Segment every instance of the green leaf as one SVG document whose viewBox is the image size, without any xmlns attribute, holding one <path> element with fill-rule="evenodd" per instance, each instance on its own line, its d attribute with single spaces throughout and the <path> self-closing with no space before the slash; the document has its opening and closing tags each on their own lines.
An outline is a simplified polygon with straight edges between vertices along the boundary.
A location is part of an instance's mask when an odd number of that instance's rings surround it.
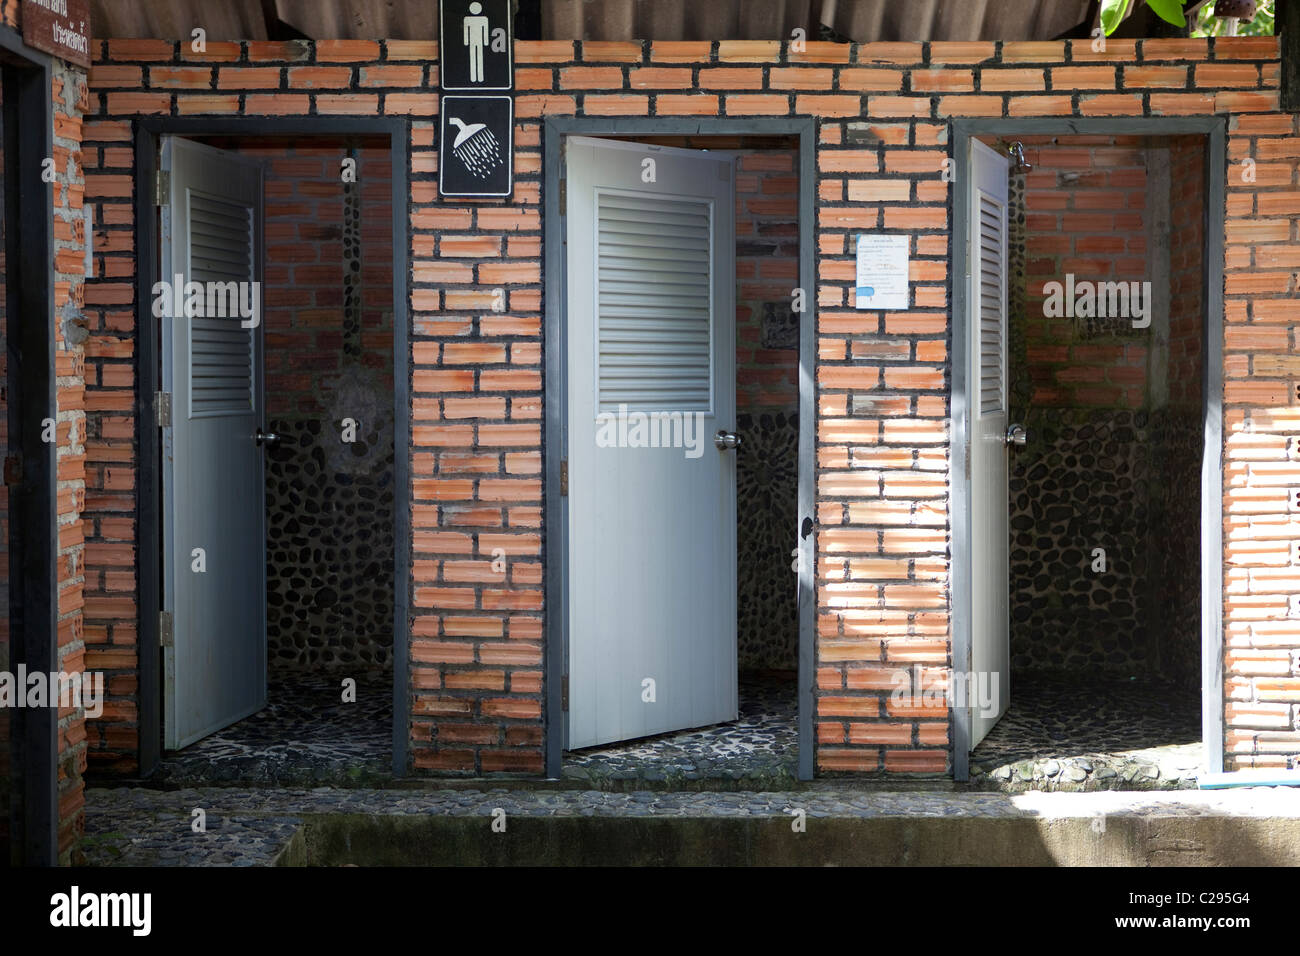
<svg viewBox="0 0 1300 956">
<path fill-rule="evenodd" d="M 1183 10 L 1182 0 L 1147 0 L 1147 5 L 1162 19 L 1171 24 L 1181 27 L 1187 25 Z"/>
<path fill-rule="evenodd" d="M 1102 0 L 1101 11 L 1101 22 L 1104 34 L 1108 36 L 1112 35 L 1124 18 L 1132 0 Z"/>
</svg>

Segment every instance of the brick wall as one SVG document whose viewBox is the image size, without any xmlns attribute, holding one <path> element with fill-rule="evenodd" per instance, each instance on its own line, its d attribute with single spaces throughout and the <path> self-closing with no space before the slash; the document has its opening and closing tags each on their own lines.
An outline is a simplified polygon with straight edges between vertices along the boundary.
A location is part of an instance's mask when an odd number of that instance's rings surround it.
<svg viewBox="0 0 1300 956">
<path fill-rule="evenodd" d="M 1198 137 L 1175 138 L 1170 145 L 1171 196 L 1170 221 L 1170 299 L 1168 397 L 1171 405 L 1200 408 L 1202 401 L 1202 318 L 1205 307 L 1205 234 L 1203 213 L 1205 197 L 1205 145 Z"/>
<path fill-rule="evenodd" d="M 1104 320 L 1046 316 L 1044 286 L 1050 282 L 1065 283 L 1067 273 L 1084 282 L 1139 282 L 1152 278 L 1146 256 L 1150 201 L 1165 202 L 1165 197 L 1149 198 L 1145 151 L 1140 137 L 1075 136 L 1054 143 L 1055 137 L 1021 137 L 1033 169 L 1025 175 L 1024 225 L 1026 272 L 1029 282 L 1027 299 L 1026 354 L 1033 380 L 1033 403 L 1040 406 L 1141 408 L 1146 399 L 1147 335 Z"/>
<path fill-rule="evenodd" d="M 1300 624 L 1287 616 L 1287 595 L 1300 591 L 1293 485 L 1300 485 L 1300 450 L 1287 455 L 1286 441 L 1297 429 L 1294 296 L 1297 134 L 1294 117 L 1278 113 L 1278 47 L 1273 39 L 1110 41 L 1102 54 L 1081 42 L 809 45 L 799 54 L 776 42 L 517 44 L 516 194 L 504 203 L 441 202 L 435 183 L 436 46 L 415 42 L 213 43 L 202 57 L 165 41 L 115 40 L 97 43 L 87 149 L 96 166 L 87 183 L 106 229 L 87 303 L 93 307 L 91 433 L 98 447 L 130 460 L 133 241 L 130 210 L 130 122 L 136 115 L 398 115 L 411 118 L 412 500 L 415 553 L 411 658 L 413 763 L 417 769 L 462 772 L 542 770 L 541 214 L 541 116 L 816 116 L 818 120 L 818 610 L 815 720 L 819 771 L 945 772 L 951 765 L 947 711 L 890 702 L 894 675 L 916 663 L 938 668 L 950 662 L 947 494 L 951 195 L 942 174 L 953 116 L 1225 115 L 1230 119 L 1230 156 L 1258 159 L 1256 183 L 1230 182 L 1227 215 L 1226 555 L 1230 746 L 1236 763 L 1280 763 L 1300 749 L 1291 726 L 1298 677 L 1288 661 L 1300 644 Z M 854 310 L 852 234 L 865 229 L 911 236 L 912 309 L 895 314 Z M 88 640 L 124 680 L 133 673 L 134 597 L 102 587 L 87 596 Z M 130 515 L 130 490 L 113 486 L 111 466 L 96 465 L 88 476 L 89 531 L 107 548 Z M 98 726 L 94 746 L 108 765 L 130 765 L 130 721 Z M 501 545 L 514 556 L 504 582 L 489 575 L 491 549 Z M 492 289 L 506 290 L 506 310 L 492 313 Z"/>
<path fill-rule="evenodd" d="M 54 243 L 53 282 L 54 313 L 44 319 L 54 327 L 55 407 L 47 409 L 27 403 L 23 406 L 24 428 L 44 435 L 47 419 L 53 418 L 56 447 L 57 587 L 57 670 L 77 674 L 85 668 L 83 623 L 84 547 L 81 519 L 85 501 L 85 397 L 81 318 L 84 283 L 85 227 L 82 219 L 84 191 L 83 156 L 81 149 L 82 118 L 87 106 L 88 89 L 85 72 L 55 60 L 51 70 L 53 169 L 51 223 Z M 79 706 L 58 709 L 56 740 L 58 855 L 63 864 L 80 860 L 78 841 L 84 827 L 83 775 L 86 764 L 86 738 L 84 714 Z M 5 575 L 3 636 L 0 640 L 0 669 L 10 670 L 8 619 L 8 490 L 2 491 L 4 552 L 0 559 Z M 0 784 L 9 789 L 10 716 L 0 713 Z M 0 7 L 0 20 L 6 28 L 19 27 L 19 3 L 7 0 Z M 24 170 L 22 182 L 5 182 L 6 190 L 30 188 L 38 170 Z M 9 792 L 3 801 L 3 844 L 8 846 Z M 7 400 L 0 404 L 0 414 L 7 416 Z M 8 420 L 2 430 L 8 447 Z M 8 368 L 3 366 L 4 381 L 7 389 Z M 5 323 L 14 317 L 0 314 Z"/>
</svg>

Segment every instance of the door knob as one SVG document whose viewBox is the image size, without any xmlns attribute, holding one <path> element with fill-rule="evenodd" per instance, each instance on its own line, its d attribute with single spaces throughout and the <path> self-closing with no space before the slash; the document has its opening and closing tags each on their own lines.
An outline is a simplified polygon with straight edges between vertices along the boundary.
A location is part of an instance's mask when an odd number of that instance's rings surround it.
<svg viewBox="0 0 1300 956">
<path fill-rule="evenodd" d="M 739 447 L 742 442 L 741 437 L 735 433 L 719 430 L 715 435 L 713 439 L 716 447 L 721 450 L 733 450 Z"/>
<path fill-rule="evenodd" d="M 260 427 L 256 429 L 255 437 L 256 443 L 260 446 L 276 446 L 281 442 L 282 438 L 279 434 L 272 432 L 267 432 Z"/>
<path fill-rule="evenodd" d="M 1008 426 L 1005 438 L 1005 442 L 1009 445 L 1024 446 L 1028 439 L 1028 432 L 1024 425 L 1017 423 Z"/>
</svg>

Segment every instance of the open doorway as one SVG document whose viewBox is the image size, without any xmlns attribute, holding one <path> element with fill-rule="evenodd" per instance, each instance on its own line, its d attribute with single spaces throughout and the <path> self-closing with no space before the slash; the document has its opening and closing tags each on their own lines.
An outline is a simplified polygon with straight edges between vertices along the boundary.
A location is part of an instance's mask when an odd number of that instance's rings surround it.
<svg viewBox="0 0 1300 956">
<path fill-rule="evenodd" d="M 582 656 L 596 654 L 575 588 L 590 543 L 579 514 L 580 470 L 573 402 L 588 389 L 586 365 L 597 367 L 596 395 L 610 384 L 600 373 L 600 356 L 619 358 L 618 346 L 601 341 L 593 359 L 568 355 L 567 514 L 569 579 L 563 776 L 612 790 L 648 785 L 774 787 L 800 776 L 799 675 L 800 627 L 798 540 L 801 468 L 800 399 L 801 319 L 794 293 L 801 275 L 800 144 L 798 135 L 677 135 L 649 132 L 566 140 L 567 335 L 570 348 L 583 321 L 580 283 L 595 283 L 595 338 L 617 337 L 625 303 L 607 295 L 625 290 L 606 280 L 625 280 L 629 250 L 618 240 L 616 223 L 593 244 L 600 278 L 573 271 L 592 241 L 574 230 L 599 231 L 606 220 L 574 202 L 577 190 L 590 189 L 599 205 L 602 185 L 592 164 L 632 162 L 638 173 L 651 168 L 655 180 L 606 185 L 623 198 L 659 186 L 663 194 L 637 217 L 641 234 L 654 229 L 662 207 L 707 192 L 729 214 L 699 221 L 698 236 L 681 234 L 670 244 L 641 252 L 656 261 L 656 287 L 646 286 L 625 319 L 640 329 L 646 317 L 689 318 L 685 310 L 664 310 L 663 292 L 715 281 L 712 303 L 702 299 L 700 351 L 712 344 L 713 382 L 700 358 L 701 389 L 712 387 L 712 402 L 701 402 L 700 448 L 686 455 L 721 462 L 723 493 L 683 491 L 704 506 L 681 535 L 668 529 L 682 496 L 648 509 L 645 523 L 620 516 L 619 529 L 630 534 L 631 560 L 651 565 L 650 555 L 676 541 L 679 564 L 700 559 L 700 538 L 719 516 L 717 557 L 686 573 L 700 595 L 660 594 L 687 612 L 719 615 L 702 629 L 702 641 L 717 641 L 715 660 L 684 669 L 694 673 L 713 668 L 716 686 L 692 686 L 682 716 L 670 730 L 641 729 L 636 719 L 662 702 L 663 683 L 582 668 Z M 599 717 L 594 706 L 573 715 L 584 692 L 596 703 L 621 681 L 632 699 L 628 721 Z M 594 409 L 598 419 L 624 405 L 630 415 L 693 410 L 659 400 L 640 406 L 633 400 Z M 611 604 L 610 627 L 638 628 L 619 614 L 648 613 L 636 600 Z M 659 178 L 677 161 L 700 165 L 675 186 Z M 668 229 L 689 229 L 686 206 L 673 206 Z M 655 634 L 637 635 L 619 657 L 636 656 Z M 667 673 L 693 651 L 686 647 L 658 663 Z M 589 742 L 599 720 L 621 727 Z M 659 473 L 647 499 L 663 492 L 669 477 Z M 575 144 L 589 144 L 590 156 L 575 154 Z M 698 242 L 698 253 L 678 252 Z M 642 352 L 663 351 L 658 342 Z"/>
<path fill-rule="evenodd" d="M 1219 691 L 1202 683 L 1205 635 L 1218 621 L 1202 619 L 1204 556 L 1219 540 L 1204 520 L 1202 483 L 1207 464 L 1210 324 L 1214 323 L 1206 223 L 1211 186 L 1206 135 L 1098 134 L 981 134 L 972 148 L 1007 157 L 1004 281 L 1005 498 L 981 502 L 972 484 L 972 528 L 980 528 L 979 509 L 1006 508 L 1006 605 L 1006 652 L 999 677 L 1011 685 L 1004 712 L 982 723 L 977 715 L 969 768 L 972 785 L 1002 789 L 1190 788 L 1207 765 L 1202 726 L 1203 698 Z M 972 602 L 977 609 L 997 603 L 978 589 L 997 585 L 977 571 Z M 973 402 L 973 420 L 991 403 L 988 389 Z M 993 298 L 979 306 L 987 334 Z M 981 213 L 987 219 L 997 202 L 984 195 Z M 972 548 L 996 548 L 998 543 L 971 537 Z"/>
<path fill-rule="evenodd" d="M 237 542 L 227 541 L 238 528 L 258 573 L 245 570 L 238 580 L 246 605 L 264 609 L 251 638 L 238 644 L 249 663 L 238 679 L 248 685 L 247 706 L 226 706 L 209 685 L 185 681 L 182 641 L 201 644 L 203 615 L 176 614 L 170 647 L 164 642 L 162 735 L 165 749 L 156 777 L 170 784 L 353 784 L 390 778 L 394 764 L 395 628 L 399 599 L 395 564 L 400 512 L 395 441 L 404 389 L 395 388 L 397 352 L 406 346 L 396 331 L 400 284 L 395 278 L 394 161 L 389 136 L 354 135 L 200 135 L 164 139 L 164 148 L 200 156 L 215 171 L 223 163 L 262 179 L 251 250 L 261 312 L 252 328 L 213 330 L 191 321 L 190 369 L 183 369 L 184 352 L 165 346 L 160 365 L 172 395 L 171 437 L 163 430 L 171 470 L 163 469 L 163 530 L 169 556 L 162 567 L 164 597 L 183 611 L 182 588 L 201 593 Z M 254 449 L 255 480 L 247 502 L 257 502 L 257 522 L 223 513 L 219 499 L 183 500 L 182 442 L 183 414 L 220 421 L 238 384 L 242 411 L 246 381 L 232 372 L 235 352 L 241 369 L 250 359 L 246 336 L 257 343 L 251 347 L 251 425 L 237 424 L 230 450 L 214 467 L 227 485 L 241 453 Z M 163 243 L 190 243 L 189 259 L 171 256 L 202 281 L 221 259 L 215 243 L 226 240 L 229 205 L 189 223 L 163 209 Z M 203 212 L 216 183 L 173 163 L 170 203 Z M 168 727 L 168 720 L 186 717 L 185 707 L 203 708 L 209 724 L 187 735 Z M 189 520 L 205 504 L 217 514 L 211 528 Z M 202 532 L 214 541 L 196 555 L 187 537 Z M 227 580 L 220 599 L 230 603 L 233 584 Z"/>
</svg>

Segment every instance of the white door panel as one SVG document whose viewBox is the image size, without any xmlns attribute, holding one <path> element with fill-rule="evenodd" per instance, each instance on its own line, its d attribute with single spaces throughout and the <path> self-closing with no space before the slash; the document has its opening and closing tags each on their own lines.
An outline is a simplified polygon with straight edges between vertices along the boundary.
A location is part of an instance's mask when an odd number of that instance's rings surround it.
<svg viewBox="0 0 1300 956">
<path fill-rule="evenodd" d="M 1008 708 L 1010 685 L 1009 618 L 1009 569 L 1007 405 L 1007 246 L 1009 157 L 973 139 L 970 160 L 971 180 L 968 341 L 971 486 L 971 676 L 964 684 L 973 691 L 996 686 L 996 699 L 990 703 L 972 692 L 964 703 L 971 708 L 971 748 L 978 744 Z"/>
<path fill-rule="evenodd" d="M 735 454 L 715 448 L 712 435 L 735 427 L 734 236 L 733 162 L 729 156 L 571 136 L 566 145 L 567 182 L 569 554 L 569 713 L 567 745 L 570 749 L 736 719 L 737 713 L 735 519 Z M 620 447 L 599 440 L 603 414 L 617 421 L 621 410 L 630 429 L 640 415 L 675 413 L 684 428 L 658 444 L 698 442 L 698 455 L 683 447 L 638 447 L 634 431 Z M 648 703 L 646 680 L 652 680 L 655 700 Z"/>
<path fill-rule="evenodd" d="M 176 750 L 263 708 L 266 702 L 265 497 L 262 451 L 254 439 L 262 418 L 262 331 L 259 314 L 256 327 L 244 327 L 240 316 L 187 315 L 169 305 L 162 319 L 162 381 L 172 400 L 172 426 L 163 430 L 163 601 L 174 622 L 173 646 L 164 647 L 164 745 Z M 262 276 L 262 167 L 252 160 L 175 137 L 163 138 L 162 168 L 170 174 L 170 196 L 162 212 L 162 278 L 171 285 L 179 274 L 183 283 L 260 283 Z M 201 556 L 203 571 L 194 570 Z"/>
</svg>

